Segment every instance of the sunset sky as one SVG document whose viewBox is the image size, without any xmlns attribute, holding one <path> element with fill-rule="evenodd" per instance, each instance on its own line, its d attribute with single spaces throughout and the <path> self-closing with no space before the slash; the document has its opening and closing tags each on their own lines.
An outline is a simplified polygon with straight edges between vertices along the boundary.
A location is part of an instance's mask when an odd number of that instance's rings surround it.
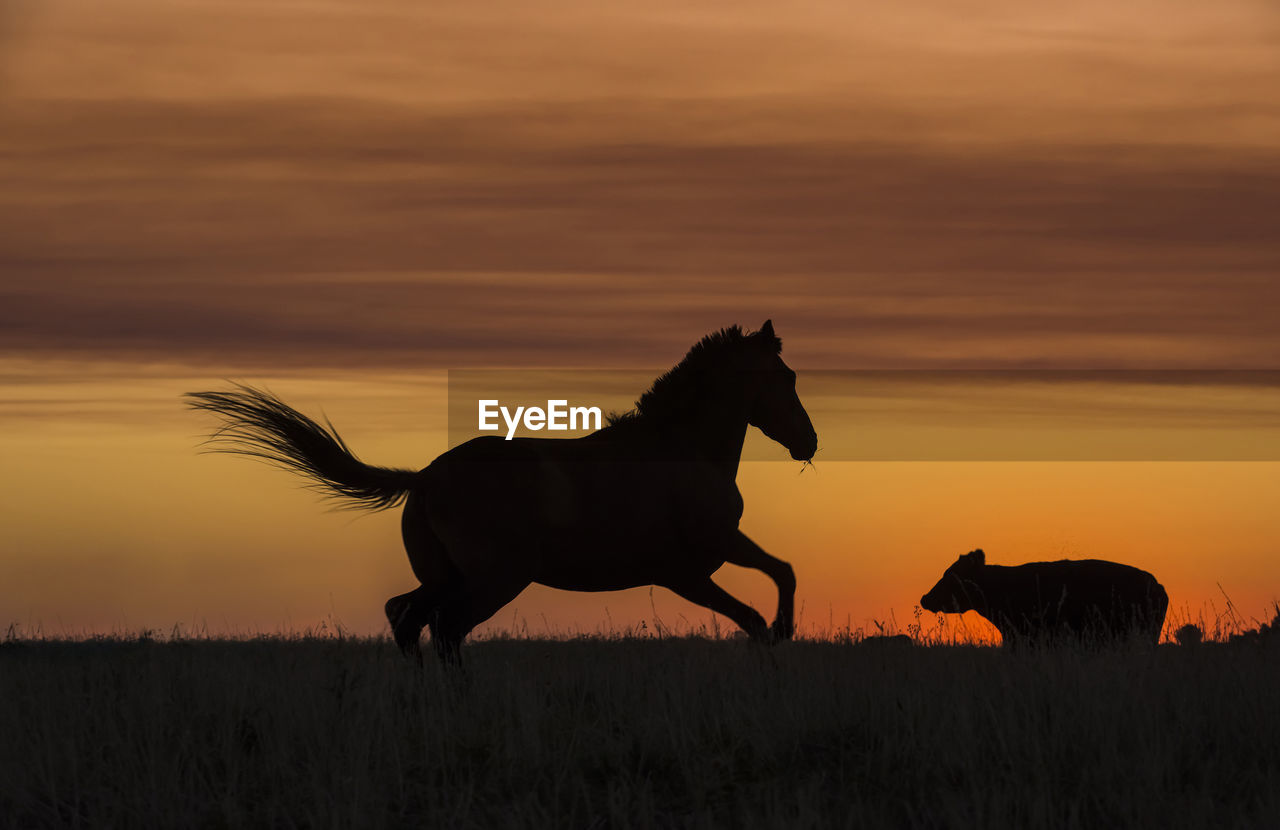
<svg viewBox="0 0 1280 830">
<path fill-rule="evenodd" d="M 1069 557 L 1114 559 L 1151 570 L 1169 590 L 1172 615 L 1221 613 L 1229 597 L 1243 617 L 1265 617 L 1280 588 L 1280 379 L 1280 350 L 1280 9 L 1272 1 L 992 2 L 675 3 L 146 0 L 16 0 L 0 9 L 0 622 L 57 634 L 173 626 L 242 633 L 311 626 L 328 617 L 362 634 L 383 631 L 382 601 L 414 587 L 394 516 L 331 513 L 287 474 L 241 459 L 196 453 L 209 420 L 183 409 L 180 394 L 241 381 L 266 385 L 303 412 L 327 415 L 367 462 L 420 468 L 449 446 L 448 370 L 584 367 L 652 378 L 710 330 L 773 319 L 824 447 L 810 472 L 754 438 L 738 480 L 747 503 L 742 530 L 797 568 L 802 628 L 907 626 L 920 596 L 959 554 L 980 546 L 996 564 Z M 494 627 L 563 632 L 706 623 L 711 615 L 660 590 L 591 595 L 532 588 L 493 619 Z M 717 579 L 771 617 L 774 591 L 764 576 L 727 567 Z M 955 381 L 955 370 L 1022 370 L 1023 385 Z"/>
</svg>

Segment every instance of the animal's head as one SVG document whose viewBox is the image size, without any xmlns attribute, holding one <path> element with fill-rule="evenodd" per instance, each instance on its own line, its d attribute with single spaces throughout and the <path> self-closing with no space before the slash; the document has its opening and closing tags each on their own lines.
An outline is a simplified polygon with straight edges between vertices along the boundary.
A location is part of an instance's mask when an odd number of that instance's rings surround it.
<svg viewBox="0 0 1280 830">
<path fill-rule="evenodd" d="M 747 421 L 762 431 L 766 436 L 787 448 L 793 460 L 811 460 L 817 450 L 817 436 L 810 419 L 799 399 L 796 390 L 796 373 L 785 364 L 780 356 L 781 341 L 774 332 L 771 320 L 767 320 L 758 332 L 748 336 L 755 344 L 750 368 L 756 379 Z"/>
<path fill-rule="evenodd" d="M 974 600 L 982 595 L 977 583 L 985 564 L 985 553 L 981 548 L 960 556 L 945 572 L 941 579 L 921 598 L 920 605 L 924 610 L 931 612 L 959 613 L 975 609 Z"/>
</svg>

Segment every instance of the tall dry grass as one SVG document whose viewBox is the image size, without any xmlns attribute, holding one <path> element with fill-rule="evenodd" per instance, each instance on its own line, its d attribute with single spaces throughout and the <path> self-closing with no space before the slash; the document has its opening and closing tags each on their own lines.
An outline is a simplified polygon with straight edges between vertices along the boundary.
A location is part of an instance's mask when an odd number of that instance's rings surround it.
<svg viewBox="0 0 1280 830">
<path fill-rule="evenodd" d="M 976 646 L 916 646 L 883 639 L 791 643 L 773 648 L 702 638 L 581 638 L 561 641 L 496 639 L 468 645 L 466 672 L 407 664 L 385 640 L 330 636 L 240 640 L 118 638 L 82 641 L 10 639 L 0 650 L 0 825 L 17 828 L 46 827 L 579 827 L 1274 827 L 1280 814 L 1280 649 L 1260 643 L 1011 653 Z"/>
</svg>

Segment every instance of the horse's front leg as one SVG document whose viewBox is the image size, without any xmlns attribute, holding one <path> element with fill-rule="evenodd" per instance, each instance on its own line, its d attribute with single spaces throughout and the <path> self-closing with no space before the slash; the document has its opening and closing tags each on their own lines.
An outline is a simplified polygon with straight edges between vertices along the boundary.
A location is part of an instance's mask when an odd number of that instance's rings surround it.
<svg viewBox="0 0 1280 830">
<path fill-rule="evenodd" d="M 773 580 L 778 590 L 778 607 L 776 616 L 771 628 L 774 639 L 791 639 L 794 633 L 794 597 L 796 582 L 794 571 L 790 564 L 770 555 L 739 530 L 731 541 L 725 557 L 726 561 L 736 565 L 760 570 Z"/>
<path fill-rule="evenodd" d="M 660 584 L 683 598 L 698 605 L 705 607 L 730 619 L 744 630 L 753 640 L 766 641 L 770 639 L 770 629 L 762 616 L 754 609 L 734 597 L 712 581 L 709 575 L 693 575 L 688 577 L 667 580 Z"/>
</svg>

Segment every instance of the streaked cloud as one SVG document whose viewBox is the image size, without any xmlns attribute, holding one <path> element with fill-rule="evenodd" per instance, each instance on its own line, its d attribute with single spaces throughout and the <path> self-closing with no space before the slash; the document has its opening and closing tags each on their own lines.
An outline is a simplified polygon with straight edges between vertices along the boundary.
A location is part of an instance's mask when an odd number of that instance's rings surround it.
<svg viewBox="0 0 1280 830">
<path fill-rule="evenodd" d="M 826 365 L 935 361 L 1045 360 L 1104 365 L 1274 365 L 1277 345 L 1266 309 L 1275 305 L 1280 248 L 1271 220 L 1280 213 L 1280 157 L 1205 149 L 1010 157 L 1002 150 L 948 154 L 856 144 L 710 147 L 683 144 L 541 148 L 466 149 L 443 161 L 391 125 L 368 141 L 400 149 L 381 153 L 352 145 L 274 146 L 264 136 L 298 127 L 297 114 L 230 105 L 220 117 L 191 124 L 153 112 L 131 125 L 128 105 L 104 109 L 86 130 L 97 137 L 98 149 L 52 151 L 35 128 L 3 205 L 10 234 L 4 246 L 3 347 L 47 352 L 182 353 L 198 364 L 258 355 L 265 363 L 483 365 L 515 352 L 533 362 L 570 363 L 583 347 L 607 363 L 658 356 L 642 344 L 686 340 L 731 321 L 754 325 L 773 315 L 796 342 L 820 342 Z M 146 125 L 152 118 L 170 124 L 163 142 Z"/>
<path fill-rule="evenodd" d="M 818 366 L 1274 366 L 1280 350 L 1271 321 L 1280 256 L 1280 113 L 1273 96 L 1280 74 L 1267 4 L 1084 6 L 1067 19 L 1057 8 L 991 3 L 962 11 L 940 2 L 890 10 L 871 4 L 746 5 L 729 15 L 675 4 L 625 10 L 568 2 L 534 13 L 517 3 L 481 12 L 464 5 L 163 3 L 135 0 L 111 8 L 67 0 L 25 8 L 8 58 L 0 204 L 0 348 L 11 354 L 239 366 L 389 367 L 524 364 L 664 365 L 701 332 L 776 317 L 794 362 Z"/>
</svg>

